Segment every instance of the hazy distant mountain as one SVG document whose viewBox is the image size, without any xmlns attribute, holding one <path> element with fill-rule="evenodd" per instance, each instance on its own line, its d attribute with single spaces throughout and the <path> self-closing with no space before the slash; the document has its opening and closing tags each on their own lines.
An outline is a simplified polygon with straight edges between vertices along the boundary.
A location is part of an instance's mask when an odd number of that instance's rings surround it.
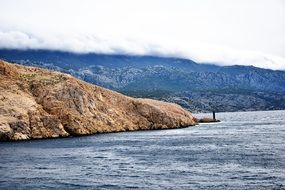
<svg viewBox="0 0 285 190">
<path fill-rule="evenodd" d="M 185 59 L 148 56 L 113 55 L 95 54 L 77 54 L 64 52 L 43 50 L 3 50 L 0 50 L 0 58 L 12 62 L 20 63 L 26 65 L 34 65 L 61 71 L 73 75 L 86 81 L 122 92 L 126 94 L 138 97 L 150 97 L 175 102 L 193 111 L 209 111 L 213 109 L 220 111 L 254 110 L 285 109 L 285 71 L 276 71 L 258 68 L 251 66 L 219 66 L 211 64 L 198 64 L 193 61 Z"/>
</svg>

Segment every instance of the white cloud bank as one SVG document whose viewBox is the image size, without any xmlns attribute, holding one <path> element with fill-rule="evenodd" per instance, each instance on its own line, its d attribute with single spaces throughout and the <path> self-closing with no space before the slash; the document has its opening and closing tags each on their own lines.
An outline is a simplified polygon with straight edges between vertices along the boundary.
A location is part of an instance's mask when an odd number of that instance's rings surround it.
<svg viewBox="0 0 285 190">
<path fill-rule="evenodd" d="M 139 1 L 129 0 L 83 0 L 63 0 L 59 1 L 53 0 L 46 1 L 32 0 L 2 0 L 0 4 L 0 48 L 35 49 L 51 49 L 85 53 L 89 52 L 106 53 L 112 54 L 117 53 L 143 55 L 155 55 L 188 58 L 198 62 L 205 62 L 223 65 L 253 65 L 258 67 L 285 70 L 285 3 L 281 0 L 253 0 L 249 1 L 243 0 L 177 0 L 173 1 L 167 0 L 143 0 Z"/>
</svg>

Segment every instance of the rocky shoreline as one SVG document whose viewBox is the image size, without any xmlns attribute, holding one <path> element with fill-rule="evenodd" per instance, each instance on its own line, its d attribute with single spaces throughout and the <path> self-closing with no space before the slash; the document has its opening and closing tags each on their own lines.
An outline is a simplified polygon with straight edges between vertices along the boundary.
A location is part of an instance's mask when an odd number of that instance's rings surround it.
<svg viewBox="0 0 285 190">
<path fill-rule="evenodd" d="M 162 129 L 171 129 L 196 125 L 198 120 L 194 118 L 191 113 L 176 104 L 163 102 L 149 99 L 140 99 L 128 97 L 119 93 L 84 82 L 69 75 L 39 68 L 22 66 L 0 61 L 0 141 L 11 141 L 62 137 L 86 135 L 101 133 L 143 130 Z"/>
</svg>

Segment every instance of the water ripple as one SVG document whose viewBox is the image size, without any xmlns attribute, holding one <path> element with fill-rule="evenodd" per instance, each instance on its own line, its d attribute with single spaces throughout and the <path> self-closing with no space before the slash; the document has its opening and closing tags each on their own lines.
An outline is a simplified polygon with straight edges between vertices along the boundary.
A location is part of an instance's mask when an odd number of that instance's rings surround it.
<svg viewBox="0 0 285 190">
<path fill-rule="evenodd" d="M 151 131 L 132 132 L 109 134 L 103 134 L 85 137 L 33 141 L 29 142 L 0 143 L 0 189 L 115 189 L 267 189 L 285 189 L 285 111 L 269 111 L 262 112 L 218 113 L 217 117 L 224 122 L 213 124 L 204 124 L 199 126 L 173 130 Z"/>
</svg>

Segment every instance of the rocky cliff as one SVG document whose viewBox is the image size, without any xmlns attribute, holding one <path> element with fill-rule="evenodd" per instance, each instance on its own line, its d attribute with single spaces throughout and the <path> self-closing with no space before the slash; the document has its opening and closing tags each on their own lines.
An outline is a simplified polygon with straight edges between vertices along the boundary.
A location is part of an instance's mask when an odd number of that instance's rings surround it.
<svg viewBox="0 0 285 190">
<path fill-rule="evenodd" d="M 27 67 L 0 61 L 0 141 L 33 139 L 62 137 L 124 131 L 155 129 L 177 128 L 195 125 L 195 118 L 189 113 L 176 104 L 168 103 L 147 99 L 137 99 L 128 97 L 110 90 L 86 83 L 69 75 L 47 70 L 31 67 Z"/>
</svg>

